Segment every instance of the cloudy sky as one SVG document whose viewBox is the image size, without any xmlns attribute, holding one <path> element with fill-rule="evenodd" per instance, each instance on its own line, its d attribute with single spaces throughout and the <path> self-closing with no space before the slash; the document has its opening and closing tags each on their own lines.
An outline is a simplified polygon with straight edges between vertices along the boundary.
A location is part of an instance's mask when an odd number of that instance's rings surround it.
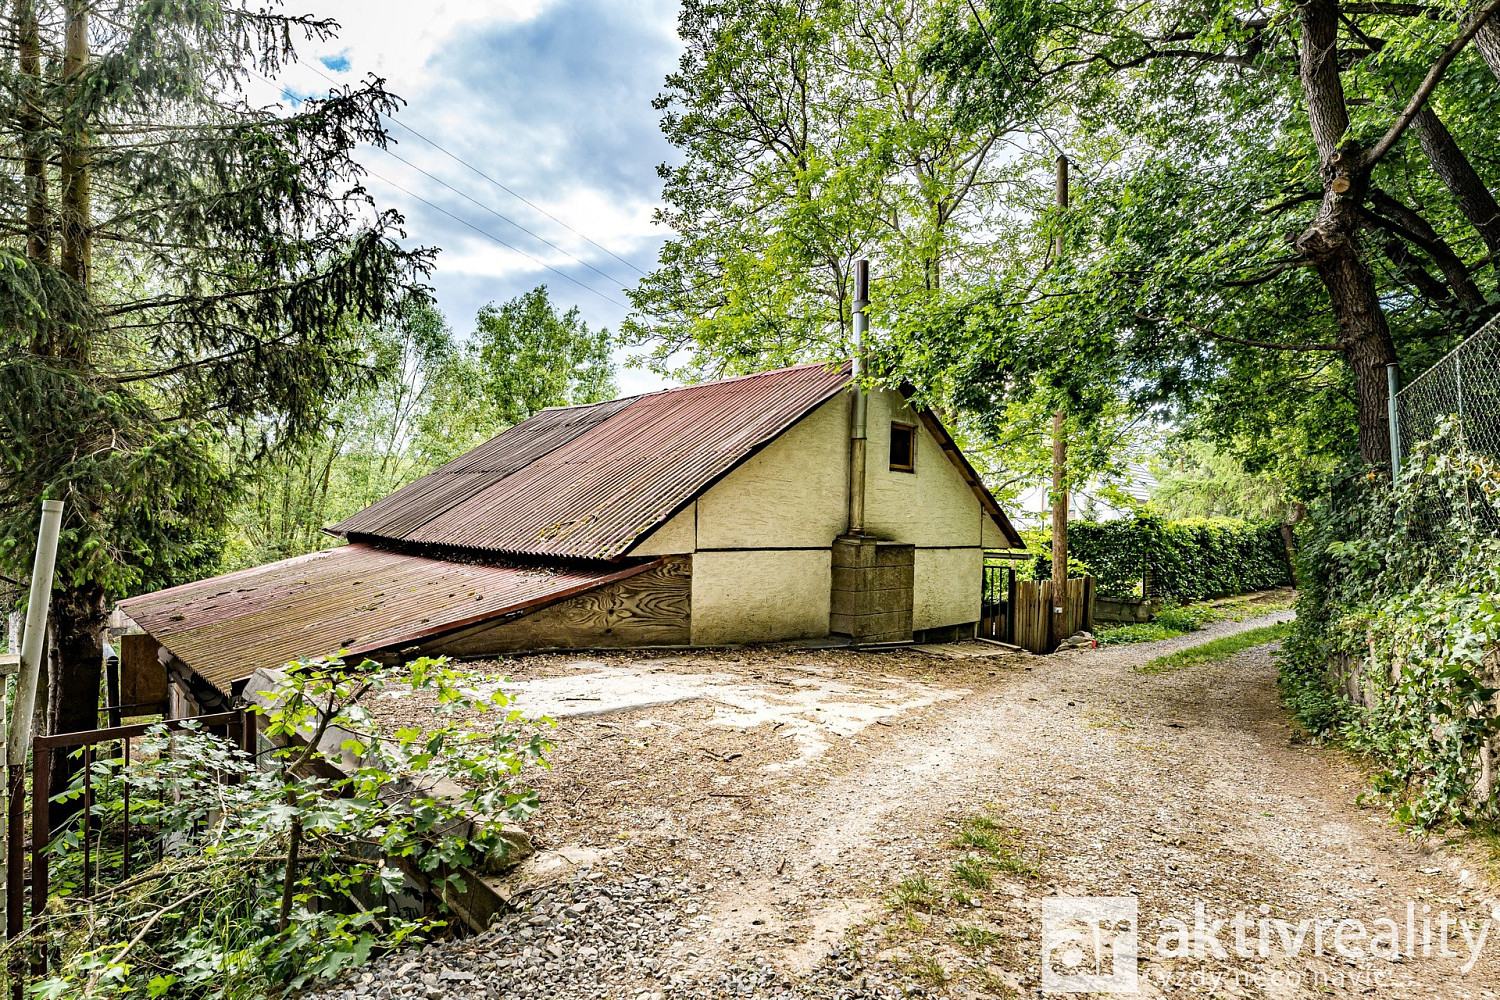
<svg viewBox="0 0 1500 1000">
<path fill-rule="evenodd" d="M 396 120 L 437 144 L 394 125 L 394 156 L 370 149 L 363 157 L 376 197 L 404 213 L 412 242 L 441 248 L 434 281 L 440 308 L 457 334 L 469 334 L 477 308 L 546 283 L 556 303 L 578 306 L 589 325 L 615 328 L 627 310 L 623 292 L 654 260 L 665 234 L 650 221 L 659 193 L 656 165 L 672 158 L 650 103 L 677 59 L 676 0 L 435 0 L 420 4 L 387 0 L 302 0 L 289 6 L 335 19 L 343 26 L 338 40 L 305 48 L 304 65 L 289 68 L 278 81 L 288 102 L 375 73 L 409 104 Z M 627 393 L 662 384 L 649 373 L 622 370 L 619 383 Z"/>
</svg>

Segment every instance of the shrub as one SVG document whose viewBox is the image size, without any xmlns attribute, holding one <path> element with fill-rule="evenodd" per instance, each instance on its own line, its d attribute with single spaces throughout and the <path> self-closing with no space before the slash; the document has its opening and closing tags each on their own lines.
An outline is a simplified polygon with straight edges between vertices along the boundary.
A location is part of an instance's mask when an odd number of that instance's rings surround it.
<svg viewBox="0 0 1500 1000">
<path fill-rule="evenodd" d="M 262 712 L 266 736 L 290 738 L 261 765 L 219 737 L 194 729 L 172 735 L 157 726 L 136 746 L 131 762 L 98 759 L 91 768 L 96 829 L 122 828 L 122 778 L 129 780 L 131 825 L 145 868 L 129 880 L 50 907 L 40 931 L 59 956 L 37 995 L 88 998 L 151 996 L 236 998 L 279 996 L 444 925 L 440 911 L 404 918 L 381 905 L 388 894 L 403 891 L 404 870 L 419 872 L 435 891 L 462 885 L 459 871 L 505 851 L 503 823 L 524 820 L 536 807 L 536 796 L 517 779 L 527 765 L 540 762 L 548 746 L 500 692 L 481 695 L 441 660 L 421 659 L 403 668 L 385 668 L 368 660 L 352 669 L 337 660 L 290 664 Z M 425 728 L 382 729 L 361 705 L 361 698 L 391 684 L 435 692 L 441 707 Z M 312 772 L 320 756 L 337 765 L 347 753 L 358 763 L 340 779 Z M 59 859 L 59 887 L 82 853 L 74 850 Z M 341 730 L 347 738 L 332 751 L 319 750 L 321 736 Z M 448 717 L 456 708 L 477 714 L 467 722 Z M 159 834 L 163 856 L 158 862 L 151 847 Z M 82 795 L 82 773 L 69 794 Z"/>
<path fill-rule="evenodd" d="M 1070 565 L 1077 559 L 1096 577 L 1098 594 L 1122 597 L 1141 596 L 1142 581 L 1148 573 L 1154 579 L 1155 595 L 1172 602 L 1185 603 L 1290 584 L 1291 576 L 1279 525 L 1273 522 L 1255 523 L 1231 519 L 1190 519 L 1168 522 L 1148 512 L 1132 518 L 1103 522 L 1072 522 L 1068 528 Z M 1050 576 L 1050 558 L 1043 553 L 1036 558 L 1036 575 Z"/>
<path fill-rule="evenodd" d="M 1390 797 L 1397 819 L 1416 830 L 1500 817 L 1500 795 L 1481 784 L 1485 750 L 1498 732 L 1495 680 L 1500 633 L 1500 542 L 1495 530 L 1495 509 L 1500 500 L 1500 466 L 1444 444 L 1446 428 L 1438 440 L 1415 448 L 1395 489 L 1372 477 L 1343 487 L 1316 508 L 1310 529 L 1300 536 L 1299 577 L 1303 582 L 1296 621 L 1284 645 L 1281 667 L 1282 695 L 1301 725 L 1317 736 L 1340 739 L 1382 766 L 1376 786 Z M 1333 675 L 1335 667 L 1357 680 L 1367 698 L 1351 701 Z"/>
</svg>

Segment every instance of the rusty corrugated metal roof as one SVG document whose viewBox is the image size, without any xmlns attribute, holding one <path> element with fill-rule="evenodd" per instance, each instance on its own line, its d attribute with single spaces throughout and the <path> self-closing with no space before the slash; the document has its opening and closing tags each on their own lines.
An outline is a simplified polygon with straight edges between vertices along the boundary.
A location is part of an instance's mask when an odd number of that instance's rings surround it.
<svg viewBox="0 0 1500 1000">
<path fill-rule="evenodd" d="M 209 683 L 227 695 L 232 685 L 262 667 L 278 667 L 292 660 L 331 654 L 342 648 L 355 655 L 408 645 L 420 639 L 593 588 L 638 573 L 655 563 L 558 569 L 467 564 L 405 554 L 355 543 L 129 599 L 120 605 L 134 621 Z"/>
<path fill-rule="evenodd" d="M 615 401 L 612 413 L 589 407 L 545 411 L 481 447 L 487 456 L 464 465 L 466 455 L 330 529 L 353 539 L 369 537 L 516 555 L 600 559 L 617 559 L 640 537 L 663 522 L 705 489 L 849 383 L 849 365 L 810 364 Z M 588 425 L 569 436 L 550 428 L 570 414 L 587 409 L 578 419 Z"/>
<path fill-rule="evenodd" d="M 389 538 L 403 538 L 429 521 L 435 514 L 448 509 L 588 431 L 633 402 L 633 396 L 596 404 L 546 409 L 433 471 L 332 527 L 330 531 L 339 535 L 360 534 Z"/>
</svg>

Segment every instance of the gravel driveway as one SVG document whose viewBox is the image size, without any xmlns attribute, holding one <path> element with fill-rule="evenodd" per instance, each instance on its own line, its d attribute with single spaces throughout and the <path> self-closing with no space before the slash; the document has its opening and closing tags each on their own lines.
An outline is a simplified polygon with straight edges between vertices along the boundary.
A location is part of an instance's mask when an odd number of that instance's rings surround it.
<svg viewBox="0 0 1500 1000">
<path fill-rule="evenodd" d="M 1134 669 L 1158 655 L 1287 617 L 1284 613 L 1154 643 L 1036 657 L 1011 655 L 951 661 L 912 653 L 743 652 L 641 664 L 659 672 L 730 671 L 773 692 L 807 677 L 845 703 L 880 707 L 843 715 L 814 754 L 805 740 L 779 739 L 780 723 L 745 718 L 742 705 L 692 704 L 563 724 L 535 832 L 543 854 L 514 887 L 520 909 L 483 935 L 385 957 L 323 995 L 341 998 L 546 998 L 1040 996 L 1041 905 L 1061 897 L 1121 897 L 1137 909 L 1138 996 L 1495 998 L 1500 978 L 1500 927 L 1491 860 L 1474 844 L 1414 844 L 1360 797 L 1369 782 L 1341 752 L 1301 742 L 1277 704 L 1271 647 L 1252 648 L 1225 662 L 1158 675 Z M 1377 934 L 1390 919 L 1397 947 L 1328 947 L 1341 921 Z M 509 667 L 520 676 L 556 673 L 567 665 L 543 658 Z M 1076 974 L 1078 953 L 1053 952 L 1061 974 Z M 1241 955 L 1232 917 L 1247 914 Z M 1438 954 L 1443 927 L 1456 958 Z M 1301 923 L 1305 938 L 1283 937 Z"/>
</svg>

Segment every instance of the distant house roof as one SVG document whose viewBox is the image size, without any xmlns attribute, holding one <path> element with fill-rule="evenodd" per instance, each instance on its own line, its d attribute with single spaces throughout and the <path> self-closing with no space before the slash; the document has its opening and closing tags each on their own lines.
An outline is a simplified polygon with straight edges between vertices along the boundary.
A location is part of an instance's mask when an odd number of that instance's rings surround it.
<svg viewBox="0 0 1500 1000">
<path fill-rule="evenodd" d="M 603 564 L 563 568 L 478 565 L 399 553 L 364 544 L 351 544 L 124 600 L 120 605 L 128 616 L 211 685 L 228 695 L 232 686 L 262 667 L 278 667 L 298 658 L 323 655 L 341 647 L 353 655 L 398 648 L 478 622 L 572 595 L 650 568 L 654 561 L 627 566 Z"/>
</svg>

